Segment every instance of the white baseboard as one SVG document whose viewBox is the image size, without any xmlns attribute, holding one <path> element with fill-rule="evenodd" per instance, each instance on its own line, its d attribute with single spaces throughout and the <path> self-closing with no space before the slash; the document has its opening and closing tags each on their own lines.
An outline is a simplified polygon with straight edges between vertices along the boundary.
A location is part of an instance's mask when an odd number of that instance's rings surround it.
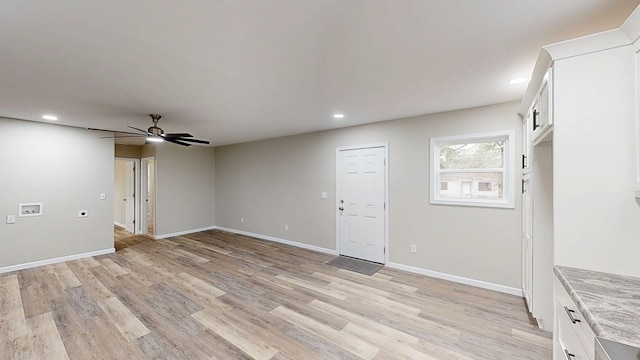
<svg viewBox="0 0 640 360">
<path fill-rule="evenodd" d="M 199 232 L 216 229 L 218 227 L 214 226 L 207 226 L 209 227 L 204 227 L 200 228 L 187 230 L 173 233 L 156 235 L 155 234 L 154 239 L 158 240 L 167 238 L 175 236 L 187 235 L 188 234 Z"/>
<path fill-rule="evenodd" d="M 126 228 L 126 226 L 124 224 L 114 221 L 114 225 L 118 226 L 122 228 Z"/>
<path fill-rule="evenodd" d="M 42 260 L 31 262 L 8 266 L 0 267 L 0 274 L 10 272 L 31 268 L 47 265 L 79 259 L 89 257 L 103 255 L 113 253 L 115 252 L 115 247 L 106 249 L 77 254 L 66 256 L 49 259 Z"/>
<path fill-rule="evenodd" d="M 239 230 L 222 227 L 215 227 L 220 230 L 229 232 L 248 236 L 253 237 L 264 240 L 276 242 L 301 248 L 315 251 L 332 255 L 338 255 L 336 250 L 320 247 L 298 242 L 283 239 L 265 235 Z"/>
<path fill-rule="evenodd" d="M 396 269 L 410 272 L 445 280 L 491 290 L 522 297 L 524 296 L 522 289 L 510 287 L 493 283 L 483 281 L 434 271 L 416 267 L 397 263 L 387 262 L 385 266 Z"/>
</svg>

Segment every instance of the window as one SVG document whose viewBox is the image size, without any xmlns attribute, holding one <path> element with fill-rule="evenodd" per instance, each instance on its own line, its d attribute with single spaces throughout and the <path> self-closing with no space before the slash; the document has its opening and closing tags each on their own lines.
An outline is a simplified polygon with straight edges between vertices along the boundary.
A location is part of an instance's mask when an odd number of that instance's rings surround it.
<svg viewBox="0 0 640 360">
<path fill-rule="evenodd" d="M 513 130 L 501 132 L 434 138 L 430 140 L 431 157 L 431 204 L 441 204 L 514 208 L 514 171 L 512 162 L 514 158 L 513 150 L 514 134 Z"/>
</svg>

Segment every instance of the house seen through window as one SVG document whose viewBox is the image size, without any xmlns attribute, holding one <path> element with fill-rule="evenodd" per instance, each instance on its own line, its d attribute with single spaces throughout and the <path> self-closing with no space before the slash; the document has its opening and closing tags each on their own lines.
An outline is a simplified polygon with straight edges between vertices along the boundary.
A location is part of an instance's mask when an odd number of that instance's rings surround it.
<svg viewBox="0 0 640 360">
<path fill-rule="evenodd" d="M 436 185 L 431 187 L 431 203 L 439 204 L 504 207 L 513 207 L 513 193 L 511 182 L 512 167 L 509 162 L 513 159 L 511 147 L 513 132 L 498 133 L 471 135 L 440 138 L 431 138 L 431 145 L 432 156 L 431 169 L 432 184 Z"/>
</svg>

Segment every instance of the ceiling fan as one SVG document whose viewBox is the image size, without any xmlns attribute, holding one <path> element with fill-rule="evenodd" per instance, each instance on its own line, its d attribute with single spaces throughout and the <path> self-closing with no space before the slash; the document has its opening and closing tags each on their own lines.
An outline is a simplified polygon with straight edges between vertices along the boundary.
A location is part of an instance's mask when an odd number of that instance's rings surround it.
<svg viewBox="0 0 640 360">
<path fill-rule="evenodd" d="M 141 129 L 131 126 L 127 126 L 142 133 L 141 135 L 122 136 L 114 136 L 117 137 L 141 137 L 145 136 L 147 141 L 154 142 L 161 142 L 166 141 L 185 146 L 190 146 L 190 143 L 209 144 L 209 141 L 205 140 L 194 139 L 192 134 L 186 133 L 164 133 L 163 129 L 158 126 L 158 122 L 161 117 L 159 114 L 149 114 L 154 124 L 146 130 Z"/>
</svg>

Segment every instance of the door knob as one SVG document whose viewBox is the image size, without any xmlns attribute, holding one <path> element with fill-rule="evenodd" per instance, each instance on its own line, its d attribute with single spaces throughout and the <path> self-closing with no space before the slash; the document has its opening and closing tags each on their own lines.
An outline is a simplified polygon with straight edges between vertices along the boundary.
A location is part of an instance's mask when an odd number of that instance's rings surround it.
<svg viewBox="0 0 640 360">
<path fill-rule="evenodd" d="M 343 207 L 339 207 L 339 210 L 342 211 L 345 209 Z"/>
</svg>

